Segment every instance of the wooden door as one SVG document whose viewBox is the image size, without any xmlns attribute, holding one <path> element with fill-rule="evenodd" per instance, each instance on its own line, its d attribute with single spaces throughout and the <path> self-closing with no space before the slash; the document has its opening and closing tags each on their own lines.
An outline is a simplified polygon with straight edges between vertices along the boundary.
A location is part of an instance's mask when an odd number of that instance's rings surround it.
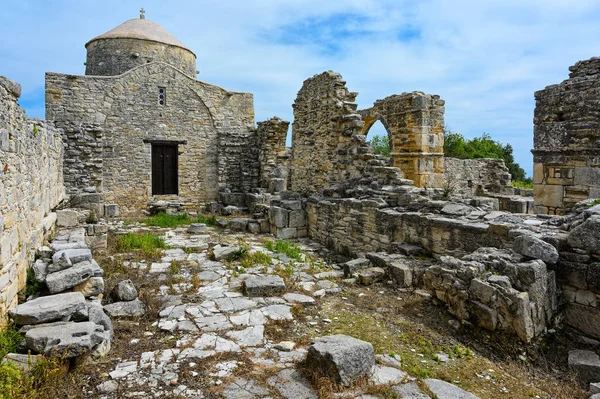
<svg viewBox="0 0 600 399">
<path fill-rule="evenodd" d="M 177 145 L 161 144 L 152 144 L 152 195 L 173 194 L 178 194 L 178 156 Z"/>
</svg>

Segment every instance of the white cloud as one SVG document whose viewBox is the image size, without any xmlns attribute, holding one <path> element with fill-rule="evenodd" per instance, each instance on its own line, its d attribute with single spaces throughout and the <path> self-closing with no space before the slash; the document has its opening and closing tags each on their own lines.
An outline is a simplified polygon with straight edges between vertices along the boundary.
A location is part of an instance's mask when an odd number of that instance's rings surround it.
<svg viewBox="0 0 600 399">
<path fill-rule="evenodd" d="M 408 1 L 388 0 L 361 0 L 327 1 L 320 0 L 190 1 L 161 2 L 150 0 L 144 3 L 147 18 L 163 25 L 198 55 L 199 79 L 231 89 L 255 92 L 257 121 L 276 115 L 291 120 L 293 99 L 306 78 L 329 69 L 342 73 L 351 91 L 359 91 L 358 104 L 367 108 L 376 99 L 405 91 L 419 90 L 440 95 L 446 100 L 446 121 L 448 126 L 471 137 L 486 131 L 498 140 L 512 143 L 517 161 L 531 172 L 532 123 L 535 91 L 568 78 L 568 65 L 600 54 L 599 3 L 595 0 L 564 1 L 560 0 L 493 0 L 484 2 L 435 0 Z M 129 2 L 112 0 L 101 2 L 66 0 L 50 2 L 39 0 L 25 2 L 13 0 L 3 6 L 0 22 L 3 38 L 0 47 L 1 74 L 21 82 L 24 90 L 23 99 L 39 117 L 42 106 L 33 100 L 43 99 L 44 71 L 84 73 L 85 42 L 124 21 L 138 16 L 138 9 Z M 306 41 L 286 43 L 285 34 L 311 21 L 308 26 L 319 32 L 306 32 Z M 405 29 L 418 29 L 419 37 L 409 41 L 398 40 Z M 330 41 L 337 51 L 327 52 L 322 40 Z"/>
</svg>

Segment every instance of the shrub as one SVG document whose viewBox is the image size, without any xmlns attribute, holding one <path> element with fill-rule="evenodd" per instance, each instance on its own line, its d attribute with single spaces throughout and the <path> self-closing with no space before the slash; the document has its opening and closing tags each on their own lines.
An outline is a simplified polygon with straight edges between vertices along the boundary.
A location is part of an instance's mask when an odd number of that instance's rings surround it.
<svg viewBox="0 0 600 399">
<path fill-rule="evenodd" d="M 267 249 L 273 252 L 282 253 L 289 257 L 298 261 L 302 261 L 302 250 L 295 244 L 287 241 L 281 240 L 275 241 L 266 241 L 264 244 Z"/>
<path fill-rule="evenodd" d="M 129 233 L 117 236 L 116 249 L 122 252 L 129 252 L 135 250 L 140 250 L 146 257 L 154 257 L 162 249 L 166 249 L 167 245 L 163 239 L 151 233 L 145 233 L 141 234 L 133 233 Z"/>
<path fill-rule="evenodd" d="M 388 137 L 382 136 L 374 136 L 369 143 L 371 147 L 374 154 L 378 155 L 382 155 L 386 157 L 389 157 L 391 153 L 390 142 Z"/>
<path fill-rule="evenodd" d="M 215 227 L 218 226 L 217 220 L 215 215 L 199 215 L 195 218 L 192 218 L 186 213 L 172 215 L 162 212 L 145 219 L 144 223 L 149 226 L 153 226 L 167 228 L 173 228 L 188 225 L 192 223 L 203 223 L 209 226 Z"/>
</svg>

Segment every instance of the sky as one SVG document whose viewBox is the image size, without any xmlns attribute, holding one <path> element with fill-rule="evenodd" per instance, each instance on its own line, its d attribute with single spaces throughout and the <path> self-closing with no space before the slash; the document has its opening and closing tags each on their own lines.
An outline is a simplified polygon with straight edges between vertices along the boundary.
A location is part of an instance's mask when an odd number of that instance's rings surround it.
<svg viewBox="0 0 600 399">
<path fill-rule="evenodd" d="M 44 117 L 44 75 L 45 71 L 84 74 L 85 42 L 129 19 L 139 17 L 139 8 L 144 7 L 147 18 L 162 25 L 197 55 L 198 79 L 235 91 L 254 92 L 256 122 L 276 116 L 293 121 L 292 104 L 305 79 L 329 69 L 341 73 L 351 91 L 358 92 L 359 109 L 370 107 L 376 99 L 417 90 L 430 94 L 438 94 L 446 101 L 445 120 L 447 128 L 471 138 L 488 132 L 495 140 L 513 145 L 516 160 L 531 176 L 532 166 L 534 92 L 568 79 L 568 67 L 581 60 L 600 55 L 600 0 L 410 0 L 219 0 L 190 1 L 70 0 L 2 0 L 0 11 L 0 74 L 18 82 L 24 87 L 20 103 L 32 117 Z M 384 133 L 381 126 L 368 135 Z"/>
</svg>

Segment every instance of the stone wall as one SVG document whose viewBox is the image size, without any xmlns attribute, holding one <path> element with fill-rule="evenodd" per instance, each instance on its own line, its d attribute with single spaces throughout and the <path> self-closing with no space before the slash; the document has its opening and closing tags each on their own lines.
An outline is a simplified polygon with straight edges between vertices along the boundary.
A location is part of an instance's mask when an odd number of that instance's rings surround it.
<svg viewBox="0 0 600 399">
<path fill-rule="evenodd" d="M 150 199 L 182 202 L 188 210 L 199 211 L 207 203 L 217 199 L 219 190 L 246 191 L 258 185 L 259 170 L 252 94 L 231 92 L 193 79 L 171 66 L 163 63 L 149 63 L 114 77 L 90 76 L 77 76 L 53 73 L 46 73 L 46 114 L 63 131 L 66 150 L 64 175 L 67 193 L 79 199 L 73 205 L 101 210 L 99 206 L 89 204 L 101 202 L 119 204 L 123 216 L 138 214 L 145 210 Z M 152 197 L 151 164 L 151 143 L 158 141 L 178 142 L 179 195 L 158 196 Z M 157 100 L 160 86 L 166 89 L 166 105 L 160 105 Z"/>
<path fill-rule="evenodd" d="M 534 191 L 536 212 L 550 214 L 563 214 L 579 201 L 600 196 L 600 119 L 598 115 L 600 111 L 600 104 L 597 100 L 600 89 L 600 58 L 594 58 L 579 62 L 570 68 L 570 78 L 559 84 L 550 86 L 535 93 L 536 105 L 534 116 L 534 179 L 535 187 Z"/>
<path fill-rule="evenodd" d="M 22 90 L 18 84 L 0 76 L 0 321 L 9 309 L 17 305 L 17 292 L 25 287 L 28 264 L 33 261 L 35 251 L 49 234 L 56 220 L 56 214 L 51 211 L 63 198 L 64 194 L 62 172 L 63 147 L 60 132 L 49 123 L 43 120 L 26 118 L 25 112 L 18 104 L 17 100 Z"/>
<path fill-rule="evenodd" d="M 372 125 L 379 119 L 385 127 L 389 135 L 391 146 L 391 155 L 394 167 L 400 167 L 407 179 L 413 180 L 416 187 L 444 187 L 444 154 L 443 150 L 444 142 L 444 122 L 445 102 L 437 95 L 430 95 L 420 92 L 412 92 L 387 97 L 381 100 L 377 100 L 372 108 L 359 111 L 365 123 L 363 133 L 366 137 Z"/>
<path fill-rule="evenodd" d="M 356 113 L 357 105 L 354 101 L 358 93 L 349 92 L 341 75 L 332 71 L 328 71 L 314 76 L 306 80 L 300 90 L 294 103 L 294 121 L 292 125 L 292 161 L 291 190 L 304 194 L 317 193 L 328 185 L 341 180 L 360 176 L 367 161 L 371 158 L 370 148 L 361 134 L 363 123 L 360 115 Z"/>
<path fill-rule="evenodd" d="M 289 174 L 289 165 L 290 149 L 286 147 L 286 138 L 290 122 L 284 121 L 277 116 L 266 121 L 257 123 L 257 133 L 259 145 L 260 182 L 260 187 L 268 189 L 272 193 L 279 192 L 287 190 L 287 182 Z"/>
<path fill-rule="evenodd" d="M 189 50 L 181 47 L 145 40 L 130 38 L 112 38 L 108 39 L 100 39 L 91 41 L 87 44 L 86 75 L 108 76 L 121 74 L 135 67 L 154 62 L 164 62 L 174 66 L 192 77 L 196 77 L 196 56 Z"/>
<path fill-rule="evenodd" d="M 445 167 L 444 175 L 449 189 L 458 194 L 468 194 L 477 195 L 484 192 L 501 193 L 508 193 L 506 189 L 511 187 L 511 176 L 503 160 L 497 159 L 459 159 L 446 157 L 444 161 Z"/>
</svg>

